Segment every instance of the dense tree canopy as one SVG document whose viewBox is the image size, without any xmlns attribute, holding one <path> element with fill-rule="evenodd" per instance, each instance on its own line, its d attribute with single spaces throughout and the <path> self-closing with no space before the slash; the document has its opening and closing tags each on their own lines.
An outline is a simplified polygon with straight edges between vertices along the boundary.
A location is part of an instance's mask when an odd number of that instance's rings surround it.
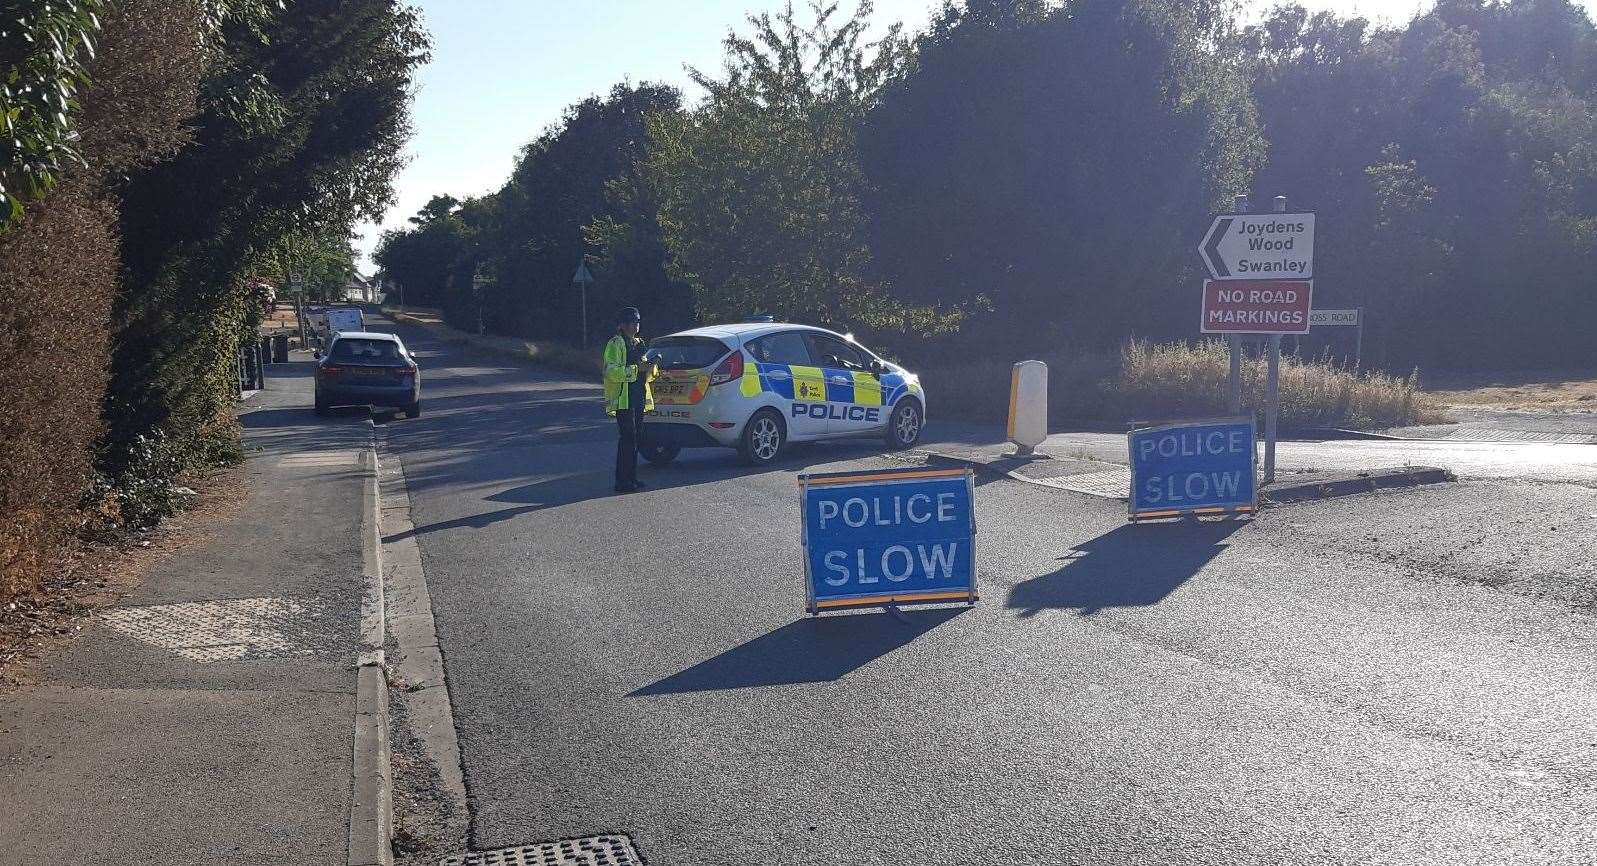
<svg viewBox="0 0 1597 866">
<path fill-rule="evenodd" d="M 1597 245 L 1597 29 L 1571 0 L 1443 0 L 1412 20 L 1389 28 L 1286 4 L 1243 28 L 1226 0 L 972 0 L 949 4 L 908 44 L 891 29 L 879 44 L 866 43 L 869 3 L 849 17 L 828 1 L 755 18 L 727 39 L 724 70 L 692 75 L 703 97 L 684 110 L 668 88 L 620 86 L 606 98 L 588 98 L 526 148 L 512 178 L 461 234 L 451 265 L 418 265 L 412 277 L 459 298 L 470 282 L 439 274 L 490 272 L 489 329 L 576 341 L 577 319 L 570 274 L 584 254 L 600 274 L 597 309 L 625 301 L 643 305 L 654 324 L 725 320 L 760 312 L 863 330 L 905 355 L 1002 344 L 1011 353 L 1114 346 L 1132 337 L 1193 338 L 1200 271 L 1193 249 L 1210 217 L 1246 191 L 1261 205 L 1277 194 L 1319 214 L 1317 305 L 1368 309 L 1367 359 L 1396 370 L 1589 363 L 1597 310 L 1590 298 Z"/>
<path fill-rule="evenodd" d="M 916 69 L 886 92 L 863 125 L 861 150 L 868 184 L 869 242 L 882 270 L 909 300 L 948 304 L 983 296 L 992 299 L 993 314 L 973 324 L 981 333 L 1004 334 L 1017 349 L 1055 346 L 1060 341 L 1118 342 L 1131 333 L 1173 336 L 1190 328 L 1194 237 L 1206 215 L 1245 189 L 1264 152 L 1244 78 L 1207 48 L 1228 35 L 1220 4 L 1155 0 L 1078 0 L 1055 10 L 1035 2 L 990 0 L 961 9 L 949 6 L 918 43 Z"/>
<path fill-rule="evenodd" d="M 177 474 L 236 449 L 234 354 L 260 316 L 256 281 L 304 274 L 322 291 L 351 272 L 351 223 L 384 207 L 404 134 L 411 75 L 426 53 L 415 12 L 396 0 L 18 0 L 6 6 L 0 41 L 0 188 L 0 382 L 0 596 L 27 588 L 56 561 L 72 531 L 147 525 L 172 510 Z"/>
<path fill-rule="evenodd" d="M 1245 35 L 1245 59 L 1256 68 L 1254 90 L 1271 150 L 1254 186 L 1262 194 L 1289 193 L 1294 204 L 1320 214 L 1316 303 L 1328 307 L 1363 305 L 1369 312 L 1375 361 L 1391 366 L 1421 364 L 1431 369 L 1590 363 L 1597 310 L 1591 294 L 1597 226 L 1597 91 L 1597 32 L 1584 12 L 1566 0 L 1445 0 L 1403 28 L 1386 29 L 1286 6 Z"/>
<path fill-rule="evenodd" d="M 346 232 L 359 217 L 377 217 L 388 202 L 408 124 L 410 74 L 425 58 L 426 41 L 415 12 L 396 0 L 298 0 L 264 26 L 238 21 L 227 25 L 228 50 L 207 90 L 191 144 L 176 155 L 132 176 L 122 188 L 125 286 L 115 315 L 121 324 L 107 409 L 112 459 L 140 434 L 153 429 L 188 431 L 205 428 L 222 410 L 229 364 L 241 333 L 252 321 L 238 283 L 286 237 Z"/>
</svg>

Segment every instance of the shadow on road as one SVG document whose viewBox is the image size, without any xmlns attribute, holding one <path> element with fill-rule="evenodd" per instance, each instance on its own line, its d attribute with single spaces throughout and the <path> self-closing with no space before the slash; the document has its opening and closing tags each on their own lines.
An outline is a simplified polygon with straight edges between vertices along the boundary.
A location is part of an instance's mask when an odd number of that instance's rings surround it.
<svg viewBox="0 0 1597 866">
<path fill-rule="evenodd" d="M 1104 608 L 1148 606 L 1159 603 L 1226 549 L 1225 540 L 1246 523 L 1236 520 L 1217 521 L 1127 524 L 1072 548 L 1065 565 L 1054 572 L 1028 580 L 1013 587 L 1005 606 L 1021 610 L 1021 617 L 1029 617 L 1045 609 L 1078 609 L 1082 615 L 1091 615 Z"/>
<path fill-rule="evenodd" d="M 855 615 L 805 618 L 784 626 L 662 680 L 632 692 L 628 697 L 637 697 L 833 681 L 905 645 L 968 609 L 964 606 L 901 611 L 902 621 L 885 612 Z"/>
</svg>

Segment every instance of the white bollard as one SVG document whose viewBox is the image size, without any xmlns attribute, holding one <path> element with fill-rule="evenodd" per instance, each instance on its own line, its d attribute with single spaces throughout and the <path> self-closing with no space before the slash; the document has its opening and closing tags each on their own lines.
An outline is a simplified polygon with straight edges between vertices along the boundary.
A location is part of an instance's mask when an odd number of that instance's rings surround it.
<svg viewBox="0 0 1597 866">
<path fill-rule="evenodd" d="M 1009 440 L 1017 445 L 1019 454 L 1031 454 L 1047 437 L 1047 411 L 1048 372 L 1046 363 L 1034 359 L 1013 364 L 1007 434 Z"/>
</svg>

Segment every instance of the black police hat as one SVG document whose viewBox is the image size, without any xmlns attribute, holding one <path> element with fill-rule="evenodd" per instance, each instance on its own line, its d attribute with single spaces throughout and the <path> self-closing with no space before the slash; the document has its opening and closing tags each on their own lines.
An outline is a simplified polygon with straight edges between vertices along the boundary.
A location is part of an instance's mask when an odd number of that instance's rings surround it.
<svg viewBox="0 0 1597 866">
<path fill-rule="evenodd" d="M 617 318 L 617 324 L 632 323 L 641 323 L 642 319 L 640 312 L 636 307 L 626 307 L 620 313 Z"/>
</svg>

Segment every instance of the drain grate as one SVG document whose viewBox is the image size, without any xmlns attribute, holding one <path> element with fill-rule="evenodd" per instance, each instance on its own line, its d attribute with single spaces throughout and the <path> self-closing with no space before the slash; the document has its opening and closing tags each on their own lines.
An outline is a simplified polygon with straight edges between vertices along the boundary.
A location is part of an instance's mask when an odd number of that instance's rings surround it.
<svg viewBox="0 0 1597 866">
<path fill-rule="evenodd" d="M 440 866 L 643 866 L 644 862 L 636 852 L 629 837 L 621 834 L 609 834 L 469 853 L 440 860 Z"/>
<path fill-rule="evenodd" d="M 1105 498 L 1125 500 L 1128 496 L 1131 478 L 1129 469 L 1121 467 L 1112 469 L 1054 478 L 1043 478 L 1035 479 L 1040 483 L 1066 490 Z"/>
</svg>

